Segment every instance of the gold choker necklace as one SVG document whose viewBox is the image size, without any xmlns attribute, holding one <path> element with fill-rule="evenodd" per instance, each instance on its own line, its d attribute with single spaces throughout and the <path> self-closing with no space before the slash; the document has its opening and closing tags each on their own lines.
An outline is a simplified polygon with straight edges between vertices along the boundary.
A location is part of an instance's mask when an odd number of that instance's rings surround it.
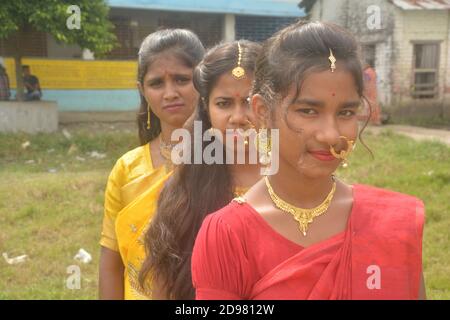
<svg viewBox="0 0 450 320">
<path fill-rule="evenodd" d="M 271 185 L 267 176 L 265 178 L 265 182 L 270 196 L 277 208 L 292 215 L 299 224 L 299 228 L 305 237 L 306 235 L 308 225 L 312 223 L 315 218 L 321 215 L 327 211 L 330 205 L 334 195 L 336 188 L 336 183 L 333 176 L 333 185 L 331 190 L 324 201 L 319 205 L 315 208 L 307 209 L 296 207 L 288 203 L 280 198 L 274 191 Z"/>
</svg>

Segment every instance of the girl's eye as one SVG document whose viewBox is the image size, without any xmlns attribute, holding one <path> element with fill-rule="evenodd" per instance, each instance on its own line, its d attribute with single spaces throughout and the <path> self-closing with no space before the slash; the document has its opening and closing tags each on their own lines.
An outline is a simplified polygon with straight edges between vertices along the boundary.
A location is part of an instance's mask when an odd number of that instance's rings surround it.
<svg viewBox="0 0 450 320">
<path fill-rule="evenodd" d="M 302 114 L 311 116 L 312 115 L 316 115 L 317 113 L 317 111 L 313 109 L 309 109 L 306 108 L 302 109 L 297 109 L 296 112 L 298 112 Z"/>
<path fill-rule="evenodd" d="M 180 78 L 176 79 L 176 82 L 179 84 L 186 84 L 190 82 L 190 79 L 188 78 Z"/>
<path fill-rule="evenodd" d="M 229 106 L 231 104 L 227 101 L 219 101 L 216 103 L 220 108 L 224 108 Z"/>
<path fill-rule="evenodd" d="M 150 88 L 151 87 L 154 88 L 160 87 L 162 85 L 162 81 L 158 80 L 156 80 L 149 83 Z"/>
<path fill-rule="evenodd" d="M 338 114 L 344 117 L 351 117 L 355 115 L 356 114 L 355 111 L 351 110 L 344 110 L 342 111 Z"/>
</svg>

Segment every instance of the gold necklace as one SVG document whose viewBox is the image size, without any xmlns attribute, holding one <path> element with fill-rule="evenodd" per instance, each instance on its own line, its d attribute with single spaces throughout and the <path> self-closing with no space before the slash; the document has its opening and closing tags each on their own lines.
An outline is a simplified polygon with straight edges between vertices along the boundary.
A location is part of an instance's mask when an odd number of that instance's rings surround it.
<svg viewBox="0 0 450 320">
<path fill-rule="evenodd" d="M 274 191 L 271 185 L 267 176 L 265 178 L 265 182 L 270 196 L 277 208 L 292 215 L 299 224 L 299 228 L 305 237 L 309 224 L 313 222 L 314 218 L 318 217 L 327 211 L 330 205 L 334 195 L 336 188 L 336 183 L 333 176 L 333 185 L 331 190 L 324 201 L 319 205 L 315 208 L 307 209 L 296 207 L 288 203 L 280 198 Z"/>
<path fill-rule="evenodd" d="M 160 147 L 159 145 L 161 155 L 165 160 L 165 165 L 167 169 L 171 169 L 173 166 L 173 164 L 171 160 L 171 154 L 173 147 L 173 145 L 169 143 L 170 144 L 165 143 L 162 139 L 162 137 L 163 136 L 159 135 Z"/>
</svg>

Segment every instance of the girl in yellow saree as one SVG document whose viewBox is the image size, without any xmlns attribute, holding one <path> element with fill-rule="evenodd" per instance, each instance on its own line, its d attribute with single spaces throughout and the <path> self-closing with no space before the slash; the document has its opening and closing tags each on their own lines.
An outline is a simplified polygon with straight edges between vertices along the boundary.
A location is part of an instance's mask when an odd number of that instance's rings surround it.
<svg viewBox="0 0 450 320">
<path fill-rule="evenodd" d="M 138 66 L 138 85 L 141 101 L 138 123 L 141 146 L 128 152 L 117 161 L 109 177 L 105 194 L 105 207 L 102 234 L 100 243 L 102 247 L 99 277 L 99 294 L 101 299 L 133 299 L 150 298 L 149 291 L 137 285 L 137 274 L 144 255 L 140 238 L 147 223 L 151 219 L 159 192 L 172 169 L 170 158 L 171 145 L 169 141 L 173 130 L 180 128 L 191 115 L 198 100 L 198 94 L 192 84 L 193 69 L 203 56 L 204 48 L 197 36 L 190 31 L 182 29 L 167 29 L 154 32 L 145 38 L 139 51 Z"/>
<path fill-rule="evenodd" d="M 244 159 L 248 159 L 249 148 L 252 144 L 251 139 L 241 131 L 257 125 L 256 119 L 249 106 L 248 99 L 254 76 L 255 60 L 261 49 L 260 45 L 249 41 L 240 40 L 232 42 L 220 44 L 210 49 L 194 71 L 194 85 L 202 97 L 195 114 L 195 122 L 193 126 L 194 136 L 190 151 L 192 155 L 196 154 L 196 146 L 204 157 L 210 145 L 209 141 L 199 141 L 195 132 L 196 124 L 201 124 L 201 137 L 207 136 L 209 132 L 219 132 L 218 136 L 212 138 L 222 153 L 218 160 L 207 164 L 204 158 L 200 162 L 184 163 L 177 167 L 165 186 L 158 201 L 158 210 L 145 236 L 145 243 L 148 254 L 142 267 L 140 281 L 145 285 L 151 277 L 154 299 L 194 299 L 194 290 L 191 279 L 190 260 L 195 237 L 204 217 L 228 203 L 233 197 L 241 195 L 260 178 L 260 165 L 246 161 L 241 164 L 231 163 L 225 164 L 224 155 L 230 155 L 234 158 L 245 155 Z M 243 147 L 239 149 L 239 135 L 244 138 Z M 229 145 L 227 139 L 232 138 Z"/>
</svg>

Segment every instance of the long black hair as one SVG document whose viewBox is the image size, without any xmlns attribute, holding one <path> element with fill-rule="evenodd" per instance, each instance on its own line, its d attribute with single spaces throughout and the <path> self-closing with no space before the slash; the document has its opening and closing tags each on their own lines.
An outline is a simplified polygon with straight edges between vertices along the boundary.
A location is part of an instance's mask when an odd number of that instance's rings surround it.
<svg viewBox="0 0 450 320">
<path fill-rule="evenodd" d="M 233 197 L 234 184 L 228 166 L 224 164 L 183 164 L 177 167 L 160 194 L 157 211 L 146 234 L 145 241 L 147 257 L 142 266 L 140 276 L 140 281 L 143 286 L 149 271 L 158 279 L 158 283 L 163 284 L 166 293 L 170 299 L 195 299 L 195 294 L 191 277 L 191 256 L 195 239 L 204 217 L 229 203 Z M 217 83 L 220 76 L 232 70 L 237 65 L 238 57 L 238 41 L 220 44 L 210 49 L 194 71 L 194 85 L 201 97 L 196 111 L 194 120 L 202 122 L 202 134 L 197 141 L 191 140 L 191 154 L 194 155 L 194 143 L 200 143 L 204 148 L 210 143 L 202 141 L 203 133 L 211 127 L 211 121 L 208 108 L 210 93 Z M 260 51 L 260 45 L 249 41 L 239 40 L 242 51 L 241 65 L 248 74 L 253 74 L 257 56 Z M 191 125 L 191 136 L 195 136 Z"/>
</svg>

